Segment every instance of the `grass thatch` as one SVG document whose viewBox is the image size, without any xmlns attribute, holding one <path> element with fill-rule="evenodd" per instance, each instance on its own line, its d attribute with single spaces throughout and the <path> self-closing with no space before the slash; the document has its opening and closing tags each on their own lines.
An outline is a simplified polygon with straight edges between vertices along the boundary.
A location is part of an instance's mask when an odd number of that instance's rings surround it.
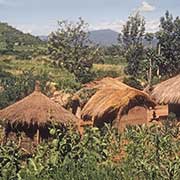
<svg viewBox="0 0 180 180">
<path fill-rule="evenodd" d="M 106 79 L 109 81 L 105 82 L 106 86 L 101 86 L 100 90 L 95 93 L 90 99 L 83 109 L 81 114 L 83 119 L 86 120 L 93 120 L 97 122 L 98 121 L 111 121 L 115 119 L 120 111 L 121 109 L 121 115 L 127 113 L 129 109 L 135 106 L 155 107 L 155 103 L 151 100 L 147 94 L 143 92 L 130 87 L 122 83 L 115 79 L 108 79 L 110 78 Z"/>
<path fill-rule="evenodd" d="M 162 82 L 155 86 L 151 93 L 152 98 L 158 103 L 161 104 L 180 104 L 180 75 L 178 75 L 174 77 Z"/>
<path fill-rule="evenodd" d="M 126 88 L 130 87 L 125 84 L 119 81 L 119 78 L 113 78 L 107 77 L 100 80 L 94 81 L 93 81 L 84 85 L 86 86 L 83 88 L 91 89 L 95 89 L 99 90 L 105 88 Z"/>
<path fill-rule="evenodd" d="M 109 88 L 128 87 L 128 86 L 124 84 L 119 81 L 119 78 L 113 78 L 108 77 L 104 78 L 100 80 L 96 80 L 86 84 L 78 91 L 76 92 L 74 96 L 79 97 L 80 105 L 81 103 L 81 108 L 85 107 L 84 106 L 93 95 L 99 90 L 105 88 Z"/>
<path fill-rule="evenodd" d="M 16 103 L 0 111 L 0 119 L 11 124 L 25 124 L 32 125 L 36 124 L 39 126 L 44 126 L 46 123 L 51 122 L 55 122 L 63 124 L 68 124 L 72 122 L 74 123 L 78 121 L 78 118 L 58 104 L 54 102 L 46 96 L 42 94 L 37 88 L 33 93 Z"/>
</svg>

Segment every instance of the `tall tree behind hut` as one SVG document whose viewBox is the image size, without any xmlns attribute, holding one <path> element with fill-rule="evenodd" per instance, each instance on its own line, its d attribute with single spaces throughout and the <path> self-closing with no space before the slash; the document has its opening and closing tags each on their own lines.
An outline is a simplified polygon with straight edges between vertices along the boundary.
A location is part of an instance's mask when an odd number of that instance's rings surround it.
<svg viewBox="0 0 180 180">
<path fill-rule="evenodd" d="M 159 44 L 161 48 L 161 57 L 157 62 L 157 63 L 159 67 L 160 75 L 172 76 L 178 74 L 180 71 L 180 21 L 179 17 L 177 17 L 174 19 L 172 15 L 167 11 L 166 10 L 165 16 L 160 18 L 160 30 L 157 34 L 157 38 L 159 42 Z"/>
<path fill-rule="evenodd" d="M 83 83 L 88 81 L 92 79 L 91 69 L 93 65 L 93 63 L 97 61 L 100 57 L 100 53 L 99 48 L 94 46 L 89 39 L 89 34 L 87 28 L 88 25 L 80 18 L 79 17 L 79 21 L 75 23 L 66 21 L 59 21 L 58 23 L 59 27 L 57 31 L 52 33 L 49 37 L 48 49 L 51 57 L 58 66 L 61 67 L 66 68 L 69 72 L 73 73 L 78 81 L 83 82 Z"/>
<path fill-rule="evenodd" d="M 144 48 L 144 73 L 143 73 L 148 83 L 148 87 L 152 87 L 151 86 L 153 83 L 153 78 L 156 76 L 158 76 L 158 72 L 157 74 L 158 68 L 157 61 L 159 60 L 160 56 L 158 54 L 156 46 L 153 46 L 153 40 L 155 40 L 155 34 L 153 33 L 149 33 L 147 32 L 144 37 L 144 39 L 147 43 L 145 47 Z"/>
<path fill-rule="evenodd" d="M 119 41 L 120 44 L 121 42 L 125 51 L 125 55 L 127 60 L 128 65 L 127 66 L 125 69 L 126 74 L 136 77 L 137 77 L 141 74 L 142 68 L 141 63 L 142 65 L 143 57 L 143 50 L 144 52 L 143 43 L 143 38 L 145 31 L 145 22 L 143 17 L 141 17 L 139 13 L 137 13 L 133 16 L 129 16 L 128 20 L 124 26 L 122 32 L 122 38 L 120 34 Z"/>
</svg>

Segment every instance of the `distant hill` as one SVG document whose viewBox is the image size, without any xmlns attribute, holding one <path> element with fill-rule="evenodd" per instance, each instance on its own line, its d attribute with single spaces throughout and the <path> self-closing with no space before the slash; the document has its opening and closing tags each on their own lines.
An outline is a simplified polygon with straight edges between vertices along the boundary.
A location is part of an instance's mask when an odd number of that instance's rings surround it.
<svg viewBox="0 0 180 180">
<path fill-rule="evenodd" d="M 109 46 L 113 44 L 117 44 L 118 32 L 116 32 L 112 30 L 108 29 L 103 29 L 105 30 L 98 30 L 90 31 L 90 35 L 89 37 L 91 41 L 97 44 L 99 44 L 105 46 Z M 39 36 L 40 39 L 44 41 L 47 41 L 48 39 L 48 37 L 46 36 Z"/>
<path fill-rule="evenodd" d="M 91 41 L 97 44 L 104 46 L 110 46 L 114 44 L 115 45 L 119 42 L 117 41 L 119 33 L 115 31 L 108 29 L 103 29 L 101 30 L 90 31 L 90 35 L 89 37 Z M 48 36 L 39 36 L 40 39 L 44 41 L 47 41 L 48 40 Z M 157 43 L 158 42 L 156 38 L 152 41 L 153 48 L 154 47 L 156 47 Z M 143 43 L 147 48 L 148 44 L 148 43 L 144 38 Z"/>
<path fill-rule="evenodd" d="M 12 46 L 17 45 L 21 45 L 25 46 L 32 45 L 37 45 L 45 43 L 38 37 L 36 37 L 28 33 L 27 34 L 22 32 L 11 26 L 6 23 L 4 23 L 0 22 L 0 50 L 5 49 L 6 49 L 7 45 L 7 44 Z"/>
<path fill-rule="evenodd" d="M 94 42 L 95 43 L 105 46 L 108 46 L 113 44 L 117 44 L 119 42 L 117 41 L 118 35 L 119 33 L 115 31 L 109 29 L 105 29 L 103 30 L 99 30 L 91 31 L 90 34 L 90 40 Z"/>
<path fill-rule="evenodd" d="M 48 41 L 48 36 L 43 35 L 41 36 L 38 37 L 43 41 Z"/>
</svg>

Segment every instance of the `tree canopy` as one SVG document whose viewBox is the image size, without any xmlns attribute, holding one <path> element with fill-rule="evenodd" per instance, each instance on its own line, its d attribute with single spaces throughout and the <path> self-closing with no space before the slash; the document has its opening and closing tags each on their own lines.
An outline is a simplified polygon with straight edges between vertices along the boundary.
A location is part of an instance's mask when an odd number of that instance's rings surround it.
<svg viewBox="0 0 180 180">
<path fill-rule="evenodd" d="M 100 57 L 100 52 L 98 47 L 91 43 L 89 39 L 89 34 L 87 30 L 87 24 L 80 18 L 79 17 L 79 21 L 75 23 L 66 21 L 59 21 L 58 23 L 59 27 L 57 31 L 52 33 L 49 37 L 48 49 L 51 57 L 56 63 L 59 66 L 65 68 L 76 76 L 77 80 L 83 82 L 87 82 L 91 77 L 91 69 L 93 65 L 93 63 L 98 61 Z"/>
</svg>

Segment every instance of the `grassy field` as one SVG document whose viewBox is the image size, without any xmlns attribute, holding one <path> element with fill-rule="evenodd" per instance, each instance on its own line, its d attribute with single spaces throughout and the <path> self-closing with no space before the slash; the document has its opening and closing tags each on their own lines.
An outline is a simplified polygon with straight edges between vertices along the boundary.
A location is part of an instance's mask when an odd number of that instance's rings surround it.
<svg viewBox="0 0 180 180">
<path fill-rule="evenodd" d="M 73 78 L 73 77 L 74 76 L 64 69 L 61 69 L 54 67 L 47 57 L 39 57 L 35 59 L 31 60 L 18 60 L 11 56 L 9 57 L 3 56 L 5 57 L 1 57 L 0 62 L 0 66 L 4 71 L 12 73 L 14 75 L 18 75 L 22 73 L 24 71 L 33 70 L 34 73 L 37 74 L 44 72 L 48 73 L 49 76 L 56 81 L 60 79 Z"/>
<path fill-rule="evenodd" d="M 22 73 L 23 71 L 32 70 L 37 74 L 39 74 L 43 72 L 45 72 L 56 82 L 60 80 L 67 79 L 71 78 L 70 79 L 74 78 L 73 75 L 64 69 L 57 68 L 53 66 L 49 59 L 45 56 L 41 56 L 36 58 L 32 60 L 19 60 L 12 56 L 2 56 L 0 59 L 0 66 L 4 71 L 12 73 L 14 75 L 18 75 Z M 101 64 L 94 64 L 92 71 L 96 74 L 95 77 L 95 78 L 99 78 L 107 76 L 115 77 L 122 76 L 124 75 L 123 71 L 124 67 L 121 65 Z"/>
</svg>

